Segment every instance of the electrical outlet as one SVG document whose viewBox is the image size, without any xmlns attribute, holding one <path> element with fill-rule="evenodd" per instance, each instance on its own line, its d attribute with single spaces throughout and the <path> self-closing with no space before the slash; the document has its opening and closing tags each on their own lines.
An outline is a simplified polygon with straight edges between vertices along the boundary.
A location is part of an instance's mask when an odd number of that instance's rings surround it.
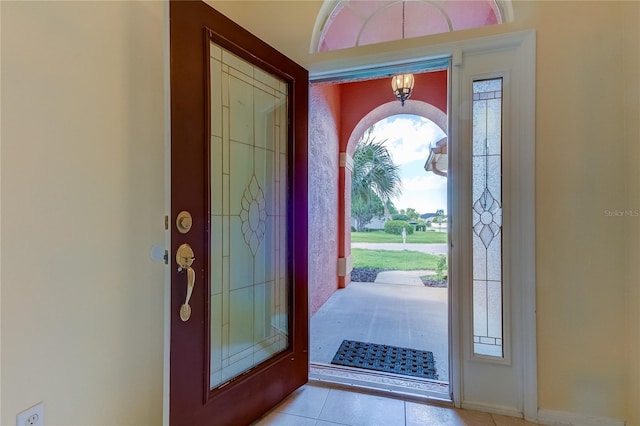
<svg viewBox="0 0 640 426">
<path fill-rule="evenodd" d="M 44 403 L 40 401 L 40 403 L 22 412 L 17 415 L 16 426 L 44 426 Z"/>
</svg>

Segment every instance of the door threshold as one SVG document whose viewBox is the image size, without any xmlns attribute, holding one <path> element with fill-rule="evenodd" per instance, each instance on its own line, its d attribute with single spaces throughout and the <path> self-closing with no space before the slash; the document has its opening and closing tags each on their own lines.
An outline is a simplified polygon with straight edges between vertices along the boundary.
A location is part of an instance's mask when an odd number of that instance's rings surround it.
<svg viewBox="0 0 640 426">
<path fill-rule="evenodd" d="M 309 366 L 309 380 L 311 381 L 335 384 L 348 388 L 355 388 L 380 395 L 426 402 L 432 402 L 440 404 L 449 405 L 453 403 L 450 391 L 449 383 L 443 381 L 419 379 L 401 375 L 368 371 L 360 369 L 313 362 Z"/>
</svg>

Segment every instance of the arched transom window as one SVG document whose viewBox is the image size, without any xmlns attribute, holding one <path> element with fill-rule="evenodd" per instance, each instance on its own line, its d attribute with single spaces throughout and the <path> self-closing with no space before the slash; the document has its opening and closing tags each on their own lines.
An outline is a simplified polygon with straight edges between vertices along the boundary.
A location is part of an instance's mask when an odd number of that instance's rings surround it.
<svg viewBox="0 0 640 426">
<path fill-rule="evenodd" d="M 358 46 L 429 35 L 502 23 L 503 17 L 497 0 L 340 0 L 332 3 L 333 8 L 329 8 L 320 35 L 316 51 L 329 51 Z"/>
</svg>

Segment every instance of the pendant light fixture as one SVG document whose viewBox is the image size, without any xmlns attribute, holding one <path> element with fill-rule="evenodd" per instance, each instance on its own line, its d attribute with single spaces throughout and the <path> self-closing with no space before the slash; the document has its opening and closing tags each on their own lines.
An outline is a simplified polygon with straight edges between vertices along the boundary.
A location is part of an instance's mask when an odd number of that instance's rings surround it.
<svg viewBox="0 0 640 426">
<path fill-rule="evenodd" d="M 405 101 L 411 96 L 414 86 L 414 78 L 413 74 L 400 74 L 392 76 L 392 81 L 391 83 L 393 91 L 396 97 L 401 101 L 401 105 L 404 106 Z M 405 37 L 405 1 L 402 1 L 402 29 L 402 39 L 406 38 Z"/>
<path fill-rule="evenodd" d="M 414 86 L 414 78 L 413 74 L 400 74 L 392 76 L 392 81 L 391 83 L 393 91 L 395 95 L 401 102 L 403 107 L 405 102 L 411 96 Z"/>
</svg>

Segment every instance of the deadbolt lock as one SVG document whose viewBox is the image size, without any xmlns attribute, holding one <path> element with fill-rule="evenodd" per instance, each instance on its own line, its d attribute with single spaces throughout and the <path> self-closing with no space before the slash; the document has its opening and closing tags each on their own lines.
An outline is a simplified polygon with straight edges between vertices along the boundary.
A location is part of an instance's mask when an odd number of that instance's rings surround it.
<svg viewBox="0 0 640 426">
<path fill-rule="evenodd" d="M 176 221 L 176 225 L 177 229 L 180 233 L 185 234 L 189 232 L 193 224 L 192 217 L 190 213 L 186 211 L 181 211 L 177 216 Z"/>
</svg>

